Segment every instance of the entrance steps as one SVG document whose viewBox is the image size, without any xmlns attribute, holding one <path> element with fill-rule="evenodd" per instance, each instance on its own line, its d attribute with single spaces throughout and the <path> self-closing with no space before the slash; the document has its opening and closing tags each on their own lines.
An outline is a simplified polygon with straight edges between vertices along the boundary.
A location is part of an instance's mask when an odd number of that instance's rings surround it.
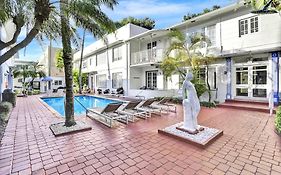
<svg viewBox="0 0 281 175">
<path fill-rule="evenodd" d="M 227 108 L 236 109 L 252 111 L 262 112 L 270 114 L 269 113 L 270 111 L 268 106 L 268 102 L 262 101 L 250 101 L 234 99 L 232 100 L 226 100 L 225 103 L 219 104 L 218 107 Z M 275 115 L 276 111 L 276 106 L 273 112 Z"/>
</svg>

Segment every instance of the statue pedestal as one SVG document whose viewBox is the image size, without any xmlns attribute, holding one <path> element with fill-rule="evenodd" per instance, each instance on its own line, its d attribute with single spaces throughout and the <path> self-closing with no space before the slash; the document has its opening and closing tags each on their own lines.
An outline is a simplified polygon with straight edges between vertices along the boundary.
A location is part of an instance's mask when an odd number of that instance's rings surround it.
<svg viewBox="0 0 281 175">
<path fill-rule="evenodd" d="M 213 128 L 206 127 L 204 126 L 199 126 L 204 129 L 194 134 L 192 133 L 190 133 L 183 128 L 183 122 L 182 122 L 170 126 L 163 129 L 159 129 L 158 132 L 159 133 L 173 138 L 178 139 L 191 144 L 198 147 L 203 148 L 204 148 L 210 144 L 218 138 L 223 135 L 223 132 L 224 131 Z"/>
<path fill-rule="evenodd" d="M 204 130 L 204 127 L 201 127 L 199 124 L 198 127 L 199 128 L 201 129 L 197 130 L 190 130 L 185 128 L 184 125 L 182 125 L 175 128 L 184 132 L 186 132 L 190 134 L 196 134 Z"/>
</svg>

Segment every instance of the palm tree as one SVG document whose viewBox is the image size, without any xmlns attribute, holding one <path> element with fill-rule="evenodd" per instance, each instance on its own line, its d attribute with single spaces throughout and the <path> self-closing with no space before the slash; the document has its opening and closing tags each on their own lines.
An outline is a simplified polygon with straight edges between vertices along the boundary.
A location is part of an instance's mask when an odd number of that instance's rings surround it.
<svg viewBox="0 0 281 175">
<path fill-rule="evenodd" d="M 22 82 L 21 80 L 22 86 L 22 90 L 24 94 L 25 94 L 25 93 L 27 89 L 27 87 L 26 78 L 30 77 L 31 73 L 29 67 L 29 65 L 19 65 L 15 67 L 13 71 L 13 74 L 14 78 L 18 78 L 22 77 Z"/>
<path fill-rule="evenodd" d="M 29 71 L 31 79 L 32 78 L 30 82 L 29 81 L 29 86 L 33 87 L 33 83 L 36 77 L 37 79 L 37 77 L 41 78 L 46 76 L 46 73 L 41 69 L 45 66 L 39 64 L 39 62 L 34 62 L 36 63 L 32 63 L 29 67 Z"/>
<path fill-rule="evenodd" d="M 251 13 L 262 14 L 269 14 L 274 13 L 281 12 L 281 4 L 280 0 L 244 0 L 246 4 L 250 4 L 253 8 L 255 10 Z"/>
<path fill-rule="evenodd" d="M 164 73 L 165 77 L 170 77 L 172 74 L 177 73 L 184 79 L 186 75 L 186 68 L 191 67 L 193 74 L 195 74 L 193 82 L 197 91 L 198 98 L 207 90 L 210 91 L 210 86 L 207 78 L 207 85 L 201 83 L 196 79 L 197 75 L 200 70 L 200 66 L 203 65 L 208 69 L 208 66 L 211 62 L 215 60 L 215 58 L 211 56 L 207 56 L 207 48 L 211 41 L 203 34 L 197 33 L 190 37 L 190 43 L 186 38 L 184 34 L 180 30 L 174 29 L 169 33 L 169 37 L 170 37 L 172 41 L 170 47 L 166 51 L 166 55 L 160 66 Z M 202 46 L 206 47 L 205 48 L 205 53 L 199 52 L 203 50 Z M 211 99 L 210 96 L 211 96 L 209 91 L 209 100 Z M 207 69 L 206 74 L 209 74 Z"/>
<path fill-rule="evenodd" d="M 66 88 L 66 102 L 65 109 L 66 113 L 65 122 L 65 126 L 71 126 L 75 124 L 74 119 L 72 83 L 73 83 L 72 76 L 72 51 L 71 42 L 76 45 L 78 45 L 75 35 L 77 35 L 76 27 L 81 27 L 92 33 L 96 37 L 102 38 L 104 34 L 114 32 L 115 28 L 114 22 L 111 21 L 103 11 L 101 7 L 106 7 L 112 9 L 117 4 L 117 0 L 61 0 L 57 1 L 43 0 L 0 0 L 0 25 L 5 24 L 10 18 L 17 28 L 11 41 L 5 42 L 0 40 L 0 51 L 10 47 L 10 49 L 0 56 L 0 65 L 10 58 L 21 49 L 27 46 L 35 37 L 40 40 L 45 39 L 57 39 L 62 35 L 63 51 L 63 59 L 65 72 Z M 17 44 L 18 37 L 23 27 L 29 29 L 25 38 Z M 73 20 L 73 24 L 69 22 L 69 19 Z"/>
<path fill-rule="evenodd" d="M 82 65 L 84 50 L 85 39 L 85 35 L 86 31 L 84 29 L 83 34 L 81 46 L 81 55 L 80 59 L 79 72 L 79 94 L 82 94 Z"/>
<path fill-rule="evenodd" d="M 15 78 L 19 78 L 22 77 L 22 82 L 23 92 L 25 92 L 26 91 L 28 87 L 33 87 L 33 83 L 35 78 L 39 77 L 41 78 L 45 76 L 46 75 L 44 71 L 42 71 L 42 69 L 43 65 L 41 65 L 37 62 L 26 65 L 20 65 L 16 66 L 14 70 L 13 71 L 13 75 Z M 26 78 L 31 78 L 31 81 L 27 82 L 26 83 Z"/>
<path fill-rule="evenodd" d="M 63 57 L 65 76 L 66 87 L 65 110 L 65 126 L 68 127 L 75 125 L 76 123 L 74 119 L 74 107 L 73 84 L 73 78 L 72 73 L 73 69 L 71 41 L 72 36 L 70 35 L 71 27 L 69 21 L 69 17 L 75 20 L 77 26 L 80 26 L 88 30 L 98 37 L 102 37 L 106 33 L 115 31 L 115 26 L 113 22 L 102 12 L 100 6 L 104 5 L 113 9 L 113 6 L 118 3 L 114 0 L 98 0 L 94 1 L 88 0 L 71 1 L 65 0 L 60 0 L 60 11 L 61 31 L 63 50 Z"/>
</svg>

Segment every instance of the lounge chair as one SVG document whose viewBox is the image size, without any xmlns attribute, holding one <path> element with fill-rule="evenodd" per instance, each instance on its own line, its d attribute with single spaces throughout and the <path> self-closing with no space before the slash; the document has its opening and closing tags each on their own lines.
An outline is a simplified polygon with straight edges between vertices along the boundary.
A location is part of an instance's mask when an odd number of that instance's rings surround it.
<svg viewBox="0 0 281 175">
<path fill-rule="evenodd" d="M 162 108 L 160 108 L 152 106 L 152 105 L 155 101 L 155 99 L 148 99 L 144 101 L 137 109 L 152 113 L 159 115 L 163 114 L 162 113 Z"/>
<path fill-rule="evenodd" d="M 170 98 L 164 97 L 164 98 L 160 100 L 160 101 L 153 104 L 151 106 L 158 108 L 163 108 L 161 109 L 167 111 L 171 112 L 175 112 L 176 114 L 177 110 L 176 105 L 168 103 L 170 100 Z"/>
<path fill-rule="evenodd" d="M 114 121 L 120 121 L 120 122 L 128 124 L 128 115 L 124 114 L 121 114 L 117 111 L 118 109 L 122 104 L 123 103 L 109 103 L 105 108 L 101 108 L 97 107 L 89 109 L 86 110 L 86 116 L 87 116 L 100 122 L 109 127 L 112 127 Z"/>
<path fill-rule="evenodd" d="M 129 116 L 129 121 L 134 122 L 136 117 L 143 118 L 145 119 L 151 116 L 150 112 L 149 112 L 135 108 L 142 102 L 140 101 L 132 101 L 128 103 L 123 109 L 119 111 L 121 114 L 125 114 Z"/>
</svg>

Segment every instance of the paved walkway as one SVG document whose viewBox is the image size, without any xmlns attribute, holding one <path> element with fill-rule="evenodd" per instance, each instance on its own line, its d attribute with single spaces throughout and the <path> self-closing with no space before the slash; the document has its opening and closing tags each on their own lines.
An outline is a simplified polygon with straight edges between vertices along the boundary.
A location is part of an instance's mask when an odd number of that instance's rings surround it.
<svg viewBox="0 0 281 175">
<path fill-rule="evenodd" d="M 281 139 L 273 131 L 273 118 L 263 113 L 218 108 L 214 109 L 202 109 L 199 119 L 199 123 L 207 126 L 214 127 L 224 130 L 224 135 L 204 150 L 157 133 L 157 129 L 182 121 L 182 111 L 180 107 L 178 115 L 172 114 L 160 117 L 156 117 L 146 120 L 141 120 L 136 123 L 132 123 L 127 126 L 123 125 L 115 129 L 111 129 L 84 117 L 79 118 L 92 125 L 93 130 L 55 138 L 48 127 L 51 123 L 62 120 L 51 113 L 40 101 L 38 97 L 18 98 L 17 106 L 12 112 L 4 137 L 1 142 L 0 153 L 0 175 L 10 174 L 18 174 L 130 174 L 142 174 L 146 175 L 153 174 L 217 174 L 281 174 Z"/>
</svg>

